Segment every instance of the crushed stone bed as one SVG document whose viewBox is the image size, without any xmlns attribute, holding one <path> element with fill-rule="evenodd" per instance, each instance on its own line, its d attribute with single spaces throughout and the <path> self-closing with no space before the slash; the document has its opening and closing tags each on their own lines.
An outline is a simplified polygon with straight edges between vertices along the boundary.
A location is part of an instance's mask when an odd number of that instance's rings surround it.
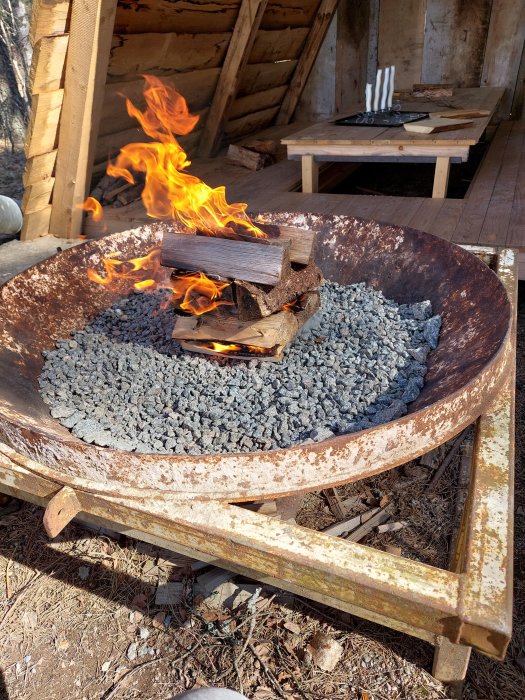
<svg viewBox="0 0 525 700">
<path fill-rule="evenodd" d="M 203 454 L 268 450 L 323 440 L 338 434 L 353 432 L 398 418 L 407 412 L 407 404 L 416 399 L 423 386 L 428 353 L 437 346 L 441 319 L 433 315 L 429 300 L 410 305 L 399 305 L 363 283 L 345 286 L 325 281 L 321 289 L 321 308 L 310 326 L 290 345 L 280 363 L 223 359 L 184 352 L 170 337 L 174 321 L 172 308 L 160 309 L 166 293 L 136 294 L 110 307 L 69 339 L 58 341 L 55 349 L 45 352 L 45 361 L 40 380 L 40 391 L 55 418 L 86 442 L 113 449 L 171 454 Z"/>
</svg>

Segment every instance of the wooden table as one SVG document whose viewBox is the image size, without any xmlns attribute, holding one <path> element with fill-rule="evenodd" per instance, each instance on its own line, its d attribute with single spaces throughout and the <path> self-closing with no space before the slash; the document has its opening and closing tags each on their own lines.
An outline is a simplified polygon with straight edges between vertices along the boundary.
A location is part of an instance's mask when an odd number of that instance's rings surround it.
<svg viewBox="0 0 525 700">
<path fill-rule="evenodd" d="M 409 96 L 401 99 L 401 109 L 434 112 L 443 112 L 454 109 L 475 110 L 487 110 L 487 116 L 473 119 L 473 125 L 461 129 L 433 134 L 417 134 L 408 132 L 402 127 L 346 126 L 334 125 L 333 120 L 313 125 L 281 140 L 287 146 L 288 158 L 302 160 L 302 191 L 306 193 L 318 192 L 318 170 L 320 161 L 351 161 L 432 162 L 436 163 L 432 198 L 446 198 L 450 163 L 467 161 L 470 147 L 478 143 L 503 95 L 505 88 L 456 88 L 453 96 L 428 99 Z"/>
</svg>

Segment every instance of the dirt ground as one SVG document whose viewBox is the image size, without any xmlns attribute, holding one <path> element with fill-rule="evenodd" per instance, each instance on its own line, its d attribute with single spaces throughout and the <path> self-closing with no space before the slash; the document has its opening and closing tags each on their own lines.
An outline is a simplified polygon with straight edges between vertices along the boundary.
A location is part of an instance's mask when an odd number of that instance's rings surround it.
<svg viewBox="0 0 525 700">
<path fill-rule="evenodd" d="M 164 700 L 187 688 L 219 685 L 241 690 L 250 698 L 300 700 L 407 700 L 448 698 L 451 693 L 430 675 L 433 651 L 430 645 L 326 607 L 265 587 L 252 607 L 245 601 L 229 610 L 212 596 L 205 600 L 194 594 L 194 574 L 184 559 L 130 540 L 92 532 L 77 524 L 70 525 L 56 540 L 49 541 L 42 528 L 42 509 L 23 503 L 18 511 L 0 514 L 0 699 L 21 700 L 68 698 L 83 700 L 137 699 Z M 456 505 L 459 455 L 433 493 L 426 490 L 433 470 L 414 464 L 339 490 L 341 497 L 353 500 L 356 513 L 388 497 L 394 519 L 408 522 L 400 532 L 369 536 L 365 543 L 374 547 L 399 546 L 403 555 L 445 568 L 459 512 Z M 505 661 L 499 664 L 473 652 L 464 694 L 467 700 L 514 700 L 525 696 L 525 563 L 519 553 L 524 552 L 525 496 L 524 458 L 525 350 L 525 286 L 521 286 L 518 336 L 515 583 L 514 635 Z M 341 658 L 333 671 L 324 671 L 313 663 L 309 648 L 318 632 L 341 644 Z M 310 494 L 304 501 L 297 520 L 303 525 L 322 529 L 335 520 L 321 494 Z M 22 156 L 0 158 L 0 193 L 19 197 Z M 169 605 L 155 603 L 156 589 L 170 581 L 184 582 L 182 601 Z"/>
</svg>

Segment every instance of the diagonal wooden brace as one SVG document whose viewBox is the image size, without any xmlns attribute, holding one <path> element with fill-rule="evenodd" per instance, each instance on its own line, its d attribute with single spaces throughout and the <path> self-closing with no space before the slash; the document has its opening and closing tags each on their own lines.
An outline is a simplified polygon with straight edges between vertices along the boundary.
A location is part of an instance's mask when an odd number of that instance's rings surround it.
<svg viewBox="0 0 525 700">
<path fill-rule="evenodd" d="M 49 537 L 53 538 L 57 536 L 81 510 L 81 505 L 74 490 L 72 488 L 65 486 L 52 497 L 47 506 L 43 518 L 43 525 Z"/>
</svg>

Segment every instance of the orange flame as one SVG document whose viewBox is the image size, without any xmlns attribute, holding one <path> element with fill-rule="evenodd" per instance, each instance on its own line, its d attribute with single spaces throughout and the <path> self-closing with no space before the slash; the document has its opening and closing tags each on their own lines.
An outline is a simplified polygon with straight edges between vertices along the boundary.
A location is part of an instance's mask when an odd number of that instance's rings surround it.
<svg viewBox="0 0 525 700">
<path fill-rule="evenodd" d="M 101 259 L 105 270 L 105 276 L 101 275 L 91 268 L 87 270 L 88 279 L 93 282 L 108 287 L 120 282 L 127 281 L 132 289 L 139 291 L 152 291 L 156 289 L 171 289 L 174 299 L 178 301 L 178 305 L 182 310 L 192 314 L 199 315 L 206 313 L 222 305 L 228 305 L 233 302 L 220 300 L 223 290 L 228 287 L 229 283 L 211 280 L 203 272 L 182 274 L 170 280 L 169 276 L 170 271 L 160 265 L 160 248 L 154 248 L 146 256 L 125 260 L 119 260 L 113 256 Z"/>
<path fill-rule="evenodd" d="M 197 343 L 193 343 L 222 354 L 232 354 L 238 352 L 256 355 L 268 355 L 270 356 L 274 354 L 273 348 L 265 348 L 258 346 L 234 344 L 226 344 L 215 341 L 206 341 L 208 342 Z"/>
<path fill-rule="evenodd" d="M 103 217 L 103 210 L 102 206 L 98 200 L 93 197 L 89 196 L 80 206 L 84 211 L 91 213 L 92 219 L 96 222 L 101 221 Z"/>
<path fill-rule="evenodd" d="M 227 204 L 224 186 L 211 188 L 198 178 L 183 171 L 191 164 L 185 152 L 176 139 L 175 135 L 186 135 L 192 131 L 199 117 L 190 114 L 185 99 L 172 87 L 154 76 L 144 75 L 147 86 L 144 93 L 147 108 L 143 113 L 127 98 L 126 103 L 128 114 L 137 119 L 145 133 L 153 139 L 153 143 L 131 143 L 122 148 L 115 162 L 106 168 L 109 176 L 122 177 L 130 183 L 134 182 L 132 170 L 146 173 L 142 199 L 149 217 L 164 219 L 173 218 L 194 233 L 197 229 L 212 236 L 218 234 L 230 225 L 240 227 L 253 236 L 262 237 L 267 235 L 253 224 L 246 214 L 247 205 L 243 203 Z"/>
</svg>

